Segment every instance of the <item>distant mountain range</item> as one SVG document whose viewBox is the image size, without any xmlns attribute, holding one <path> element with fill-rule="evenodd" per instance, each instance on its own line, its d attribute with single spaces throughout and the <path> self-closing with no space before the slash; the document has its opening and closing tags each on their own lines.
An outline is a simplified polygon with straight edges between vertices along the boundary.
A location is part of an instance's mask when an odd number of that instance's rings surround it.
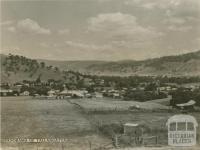
<svg viewBox="0 0 200 150">
<path fill-rule="evenodd" d="M 135 75 L 142 76 L 160 76 L 164 75 L 171 76 L 200 76 L 200 50 L 195 52 L 180 55 L 172 56 L 166 56 L 164 57 L 139 61 L 128 60 L 111 62 L 105 61 L 65 61 L 43 60 L 40 59 L 36 60 L 27 58 L 23 56 L 11 55 L 8 56 L 1 54 L 1 72 L 0 77 L 2 82 L 15 82 L 25 80 L 36 80 L 39 76 L 43 80 L 53 79 L 58 80 L 63 80 L 66 82 L 76 82 L 82 78 L 85 78 L 80 74 L 76 72 L 79 72 L 83 74 L 101 75 L 105 75 L 114 76 L 114 75 L 123 76 Z M 63 72 L 64 69 L 67 72 Z"/>
<path fill-rule="evenodd" d="M 140 61 L 128 60 L 111 62 L 105 61 L 59 61 L 43 60 L 39 60 L 37 61 L 42 61 L 46 63 L 47 65 L 51 65 L 59 67 L 60 69 L 67 70 L 71 70 L 78 71 L 84 73 L 99 75 L 117 75 L 121 76 L 136 75 L 140 75 L 144 76 L 149 75 L 155 76 L 159 75 L 176 76 L 200 76 L 200 50 L 195 52 L 180 55 L 168 56 Z"/>
</svg>

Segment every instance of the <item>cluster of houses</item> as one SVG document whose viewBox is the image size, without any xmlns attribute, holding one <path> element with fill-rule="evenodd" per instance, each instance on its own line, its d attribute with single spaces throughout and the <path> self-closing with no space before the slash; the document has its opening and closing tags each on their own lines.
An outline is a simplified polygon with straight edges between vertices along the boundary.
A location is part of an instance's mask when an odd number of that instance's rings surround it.
<svg viewBox="0 0 200 150">
<path fill-rule="evenodd" d="M 29 91 L 25 91 L 19 94 L 14 91 L 15 90 L 9 89 L 4 89 L 0 88 L 0 96 L 29 96 L 30 94 L 30 92 Z"/>
<path fill-rule="evenodd" d="M 45 97 L 50 99 L 53 98 L 59 99 L 74 98 L 101 98 L 105 97 L 118 98 L 122 98 L 122 93 L 123 95 L 125 91 L 124 90 L 120 91 L 121 90 L 115 90 L 110 87 L 106 87 L 104 90 L 104 88 L 100 90 L 99 89 L 95 89 L 95 92 L 89 92 L 85 89 L 84 88 L 75 90 L 71 90 L 65 89 L 63 91 L 55 90 L 51 89 L 53 90 L 48 91 L 48 95 L 43 97 Z M 40 95 L 35 95 L 38 96 Z"/>
<path fill-rule="evenodd" d="M 53 90 L 48 91 L 48 95 L 47 98 L 54 98 L 58 99 L 73 98 L 83 98 L 85 97 L 90 98 L 92 96 L 89 92 L 88 94 L 88 91 L 83 89 L 84 90 L 70 90 L 64 89 L 63 91 Z"/>
<path fill-rule="evenodd" d="M 0 96 L 29 96 L 30 94 L 31 93 L 27 90 L 26 90 L 22 92 L 21 93 L 21 89 L 22 85 L 18 85 L 5 87 L 4 84 L 1 84 L 0 89 Z"/>
<path fill-rule="evenodd" d="M 104 97 L 119 98 L 123 98 L 123 95 L 128 91 L 143 91 L 147 89 L 145 89 L 150 83 L 147 82 L 143 83 L 136 87 L 122 87 L 119 89 L 117 89 L 113 86 L 105 86 L 104 81 L 103 79 L 96 79 L 95 82 L 91 79 L 87 78 L 84 81 L 87 86 L 91 86 L 93 87 L 93 91 L 91 92 L 87 91 L 87 88 L 69 88 L 71 89 L 66 88 L 65 84 L 63 85 L 64 89 L 65 90 L 56 90 L 52 88 L 48 91 L 46 95 L 41 96 L 45 96 L 49 98 L 55 98 L 55 97 L 59 99 L 70 98 L 93 98 L 91 97 L 100 98 Z M 50 86 L 46 83 L 40 82 L 42 83 L 29 82 L 31 83 L 20 83 L 11 85 L 5 84 L 1 84 L 0 87 L 0 96 L 28 96 L 31 94 L 30 91 L 26 90 L 21 90 L 22 86 L 31 87 L 31 86 L 35 87 L 39 84 L 43 86 L 50 87 L 51 85 Z M 186 85 L 170 84 L 160 85 L 159 83 L 156 84 L 156 88 L 158 92 L 168 93 L 171 91 L 176 91 L 178 88 L 183 87 L 187 89 L 192 91 L 200 87 L 200 85 L 199 84 L 195 85 L 191 85 L 191 84 Z M 38 97 L 42 94 L 35 93 L 34 96 Z"/>
</svg>

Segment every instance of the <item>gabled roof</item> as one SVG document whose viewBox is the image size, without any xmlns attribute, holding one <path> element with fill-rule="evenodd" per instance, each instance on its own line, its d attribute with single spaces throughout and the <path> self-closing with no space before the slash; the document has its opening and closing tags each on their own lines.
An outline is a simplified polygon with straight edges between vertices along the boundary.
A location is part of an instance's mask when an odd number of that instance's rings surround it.
<svg viewBox="0 0 200 150">
<path fill-rule="evenodd" d="M 187 103 L 177 104 L 175 105 L 181 107 L 187 106 L 191 106 L 195 104 L 196 102 L 193 100 L 188 101 Z"/>
<path fill-rule="evenodd" d="M 128 126 L 137 127 L 139 125 L 135 123 L 125 123 L 124 126 Z"/>
</svg>

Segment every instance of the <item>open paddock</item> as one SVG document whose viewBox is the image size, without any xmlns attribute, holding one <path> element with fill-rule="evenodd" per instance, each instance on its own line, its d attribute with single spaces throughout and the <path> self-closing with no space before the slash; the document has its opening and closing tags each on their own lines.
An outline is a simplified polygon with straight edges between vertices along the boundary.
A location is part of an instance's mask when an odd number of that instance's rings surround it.
<svg viewBox="0 0 200 150">
<path fill-rule="evenodd" d="M 1 97 L 1 138 L 59 138 L 63 138 L 68 137 L 74 135 L 84 135 L 93 132 L 93 129 L 89 121 L 85 118 L 83 114 L 80 113 L 78 109 L 75 109 L 74 105 L 70 104 L 67 100 L 42 100 L 32 99 L 32 97 Z"/>
<path fill-rule="evenodd" d="M 170 107 L 162 105 L 157 103 L 147 102 L 126 101 L 119 100 L 113 101 L 115 100 L 96 99 L 71 99 L 70 102 L 77 105 L 78 106 L 83 109 L 85 113 L 94 112 L 113 112 L 111 111 L 118 112 L 133 111 L 143 111 L 141 110 L 148 111 L 166 111 L 170 110 Z"/>
<path fill-rule="evenodd" d="M 89 145 L 88 141 L 92 141 L 92 146 L 97 147 L 104 144 L 110 143 L 111 139 L 105 136 L 101 132 L 97 132 L 96 127 L 98 125 L 123 124 L 128 122 L 141 124 L 141 125 L 145 130 L 144 134 L 151 136 L 159 136 L 159 142 L 165 145 L 167 144 L 167 131 L 166 122 L 169 117 L 175 115 L 175 113 L 169 113 L 171 110 L 164 106 L 159 104 L 149 103 L 143 103 L 127 101 L 122 101 L 99 99 L 81 99 L 59 100 L 41 100 L 33 99 L 30 97 L 3 97 L 1 100 L 1 139 L 30 138 L 62 138 L 69 139 L 69 141 L 63 143 L 64 149 L 68 149 L 77 150 L 81 148 L 85 149 L 89 149 Z M 45 145 L 45 143 L 35 144 L 17 144 L 22 149 L 36 149 L 36 147 L 49 147 L 50 144 Z M 110 113 L 82 113 L 81 109 L 92 110 L 102 110 Z M 136 111 L 127 111 L 130 106 L 135 106 L 139 105 L 142 110 L 140 109 Z M 198 124 L 200 124 L 200 112 L 196 112 L 191 114 L 197 119 Z M 53 149 L 62 149 L 62 144 L 58 144 L 52 143 L 52 147 L 56 147 Z M 8 147 L 17 147 L 9 143 L 2 143 L 3 146 Z M 162 109 L 165 111 L 153 111 L 156 109 Z M 198 128 L 197 133 L 200 134 L 200 128 Z M 118 110 L 109 112 L 108 110 Z"/>
<path fill-rule="evenodd" d="M 100 114 L 90 114 L 90 117 L 89 117 L 92 123 L 97 126 L 101 126 L 115 124 L 122 125 L 126 123 L 136 123 L 140 125 L 143 129 L 144 136 L 159 136 L 158 143 L 162 145 L 167 145 L 167 128 L 166 123 L 168 119 L 169 118 L 174 115 L 175 115 L 175 113 L 161 112 L 150 112 L 152 113 L 146 112 L 137 112 L 131 113 L 133 112 L 129 113 L 120 113 Z M 194 112 L 196 113 L 190 113 L 190 115 L 194 116 L 199 124 L 200 124 L 200 113 L 198 112 Z M 198 140 L 197 138 L 198 144 L 200 144 L 200 137 L 199 139 L 200 133 L 200 129 L 199 127 L 197 128 Z"/>
</svg>

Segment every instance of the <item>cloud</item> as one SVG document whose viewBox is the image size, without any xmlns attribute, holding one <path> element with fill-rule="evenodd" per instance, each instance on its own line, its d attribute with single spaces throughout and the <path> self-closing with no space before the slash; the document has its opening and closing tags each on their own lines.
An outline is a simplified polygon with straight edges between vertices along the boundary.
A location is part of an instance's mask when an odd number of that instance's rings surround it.
<svg viewBox="0 0 200 150">
<path fill-rule="evenodd" d="M 7 30 L 11 32 L 16 32 L 16 28 L 12 26 L 10 27 L 8 27 Z"/>
<path fill-rule="evenodd" d="M 97 0 L 98 4 L 99 3 L 111 2 L 113 0 Z"/>
<path fill-rule="evenodd" d="M 33 34 L 42 34 L 47 35 L 51 34 L 51 31 L 48 29 L 42 27 L 35 21 L 28 18 L 27 19 L 21 20 L 17 22 L 17 29 L 23 32 L 25 32 Z"/>
<path fill-rule="evenodd" d="M 65 35 L 70 33 L 70 30 L 68 29 L 60 29 L 62 30 L 58 30 L 58 34 L 61 35 Z"/>
<path fill-rule="evenodd" d="M 187 32 L 191 30 L 192 29 L 194 28 L 191 26 L 178 26 L 172 25 L 168 27 L 169 30 L 174 31 L 183 32 Z"/>
<path fill-rule="evenodd" d="M 139 7 L 151 10 L 154 9 L 163 9 L 176 8 L 180 6 L 185 3 L 190 3 L 196 1 L 194 0 L 147 0 L 149 1 L 145 0 L 127 0 L 123 3 L 126 5 L 130 5 Z"/>
<path fill-rule="evenodd" d="M 194 43 L 198 45 L 199 48 L 200 44 L 200 38 L 196 38 L 194 41 Z"/>
<path fill-rule="evenodd" d="M 68 46 L 75 48 L 87 50 L 100 50 L 109 49 L 112 47 L 109 45 L 102 45 L 88 44 L 79 42 L 69 41 L 65 41 L 65 44 Z"/>
<path fill-rule="evenodd" d="M 49 48 L 49 44 L 48 44 L 44 42 L 43 42 L 39 44 L 41 47 L 45 48 Z"/>
<path fill-rule="evenodd" d="M 135 16 L 128 14 L 124 14 L 120 12 L 116 12 L 118 13 L 114 13 L 100 14 L 99 15 L 95 17 L 89 18 L 88 23 L 88 31 L 90 32 L 103 34 L 112 38 L 119 39 L 141 39 L 139 40 L 150 38 L 155 38 L 159 37 L 164 34 L 163 33 L 156 31 L 156 29 L 150 26 L 144 27 L 138 24 L 137 19 Z"/>
<path fill-rule="evenodd" d="M 167 28 L 172 31 L 185 32 L 189 31 L 194 28 L 192 25 L 185 25 L 192 22 L 190 18 L 182 17 L 183 18 L 179 17 L 180 18 L 176 17 L 170 17 L 166 19 L 163 21 L 163 22 L 169 26 Z"/>
<path fill-rule="evenodd" d="M 8 21 L 4 21 L 0 23 L 1 26 L 8 26 L 14 23 L 14 21 L 10 20 L 6 20 Z"/>
<path fill-rule="evenodd" d="M 144 4 L 140 6 L 147 9 L 154 9 L 157 5 L 157 3 L 151 2 L 147 3 Z"/>
<path fill-rule="evenodd" d="M 164 23 L 175 24 L 180 24 L 180 25 L 185 23 L 186 21 L 186 19 L 182 18 L 178 17 L 180 18 L 176 17 L 170 17 L 168 18 L 163 21 Z"/>
</svg>

